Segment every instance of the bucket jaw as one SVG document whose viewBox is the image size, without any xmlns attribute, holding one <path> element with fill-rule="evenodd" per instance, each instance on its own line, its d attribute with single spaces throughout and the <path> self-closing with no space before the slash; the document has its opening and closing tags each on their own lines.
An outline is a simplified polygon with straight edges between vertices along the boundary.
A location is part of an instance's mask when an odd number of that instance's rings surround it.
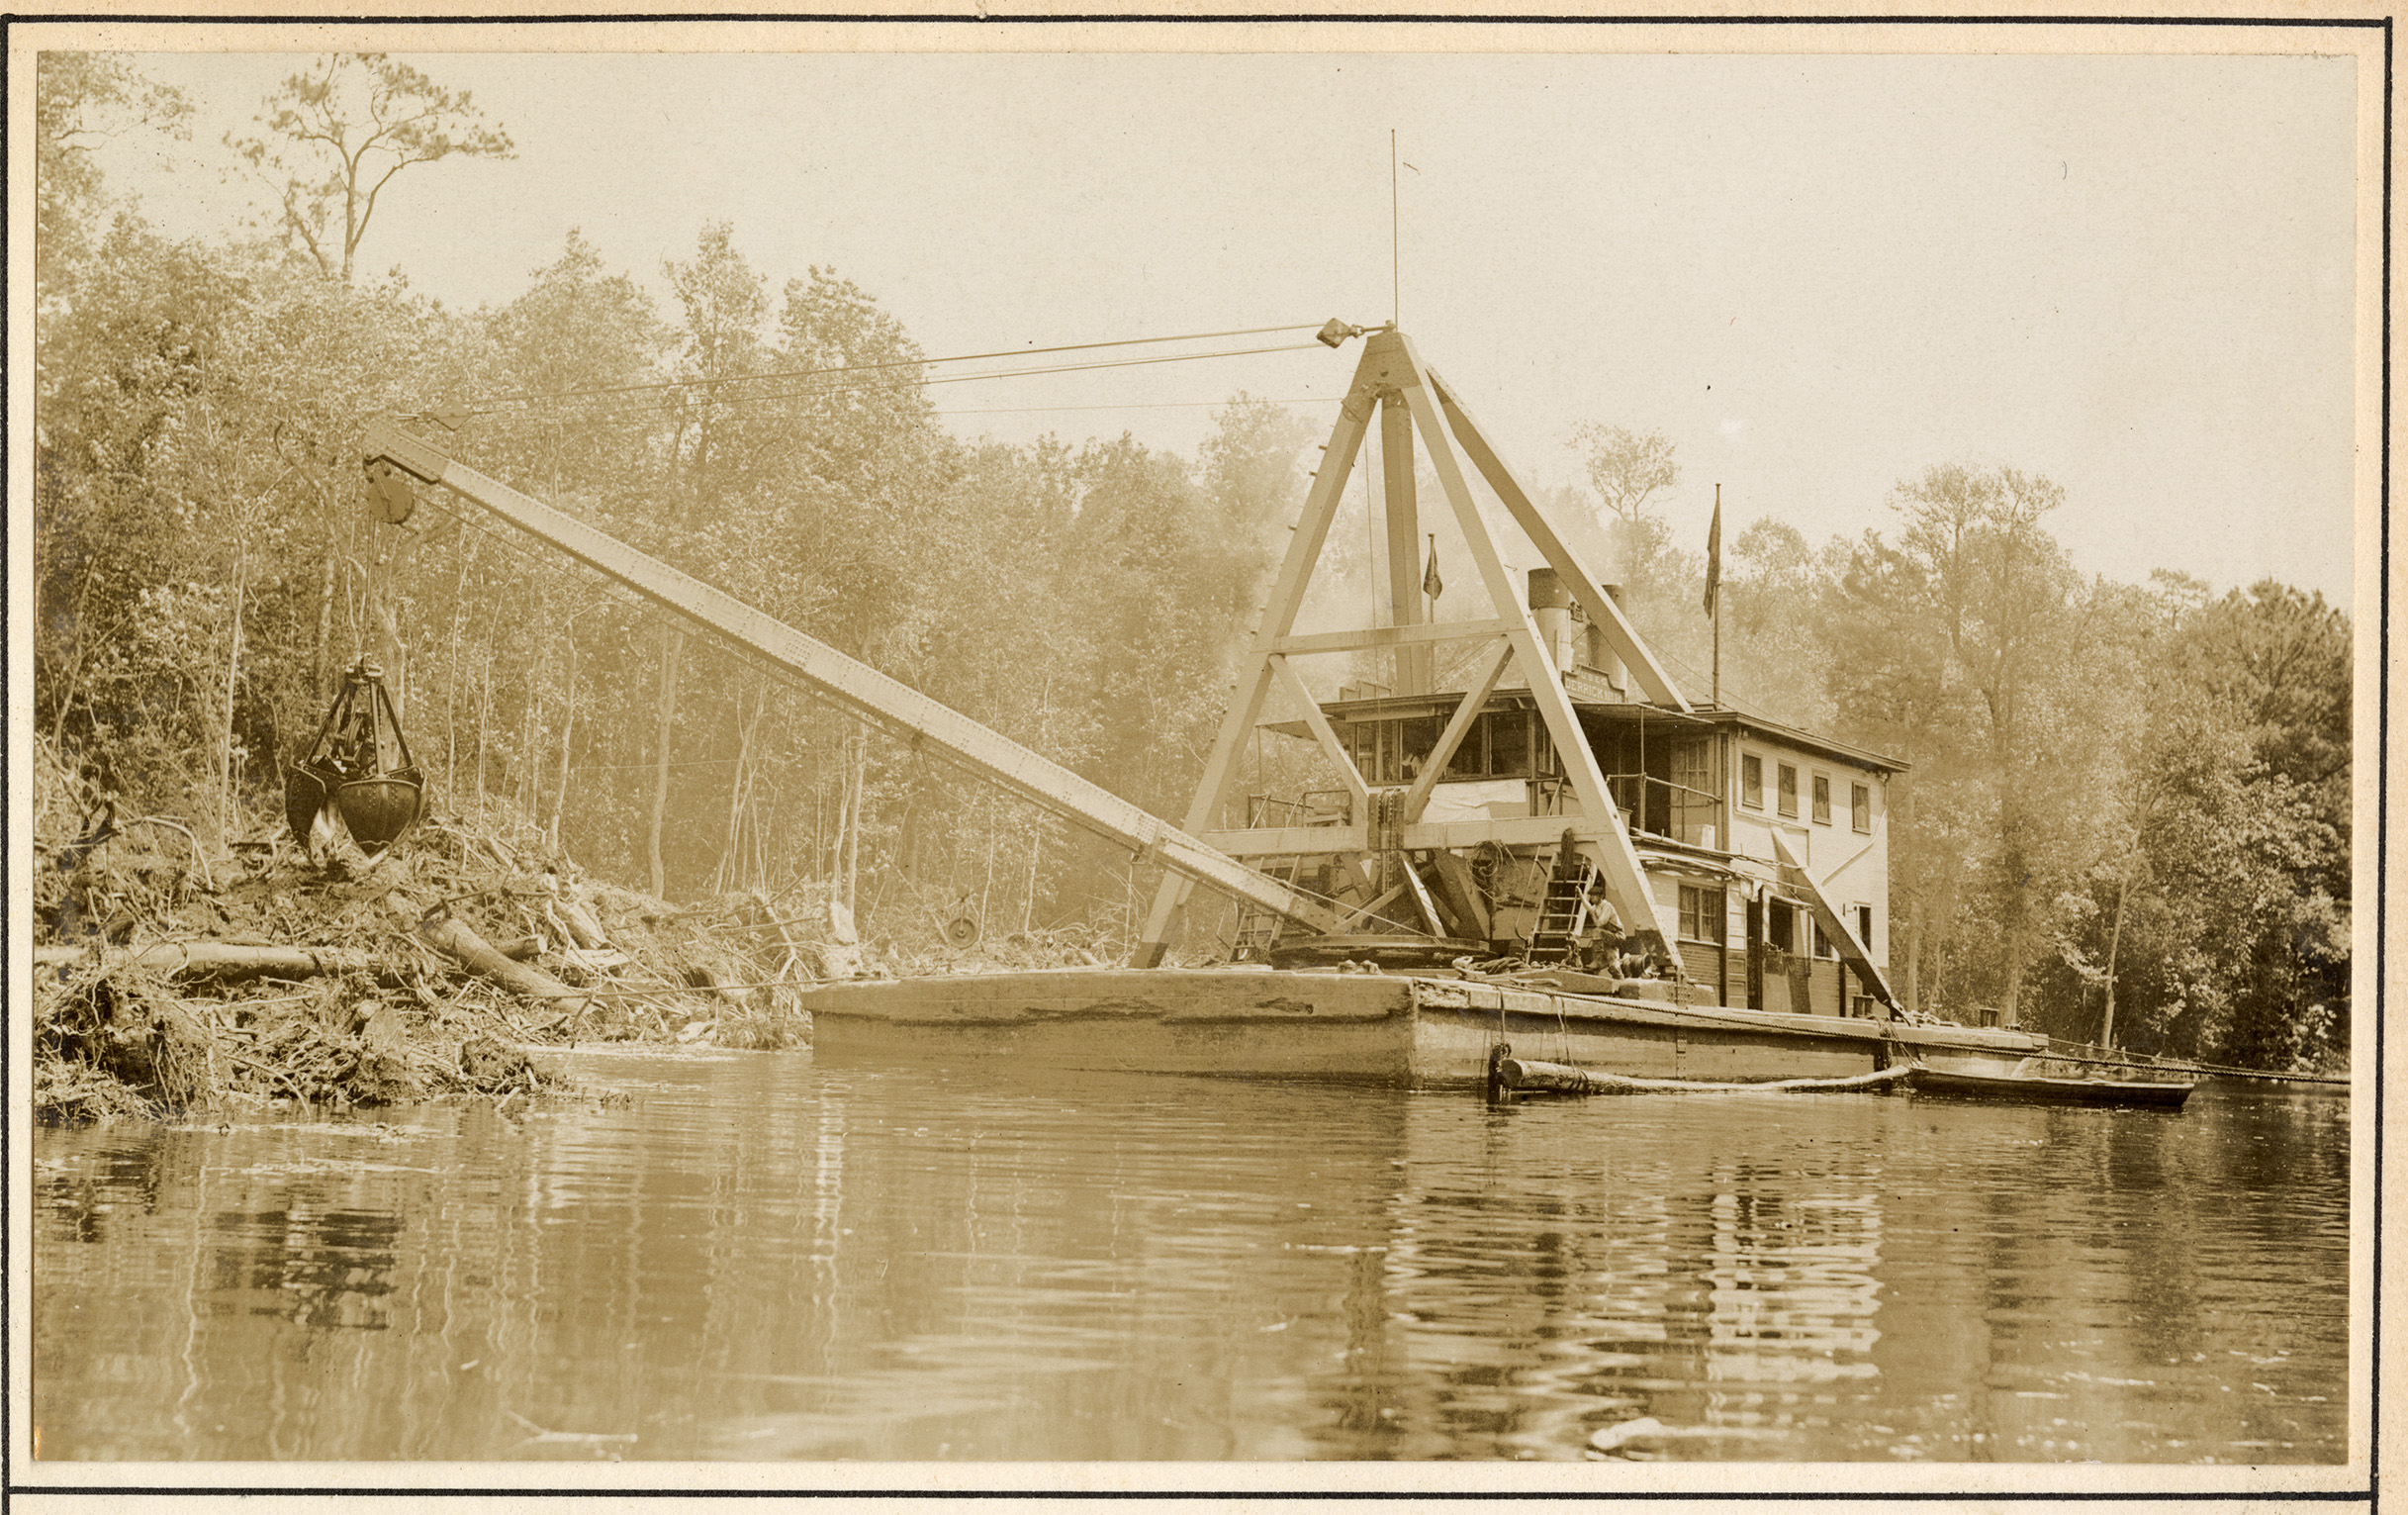
<svg viewBox="0 0 2408 1515">
<path fill-rule="evenodd" d="M 307 759 L 286 769 L 287 821 L 300 844 L 316 858 L 345 835 L 370 859 L 382 854 L 417 823 L 424 807 L 424 778 L 413 762 L 378 665 L 363 658 L 348 671 Z"/>
</svg>

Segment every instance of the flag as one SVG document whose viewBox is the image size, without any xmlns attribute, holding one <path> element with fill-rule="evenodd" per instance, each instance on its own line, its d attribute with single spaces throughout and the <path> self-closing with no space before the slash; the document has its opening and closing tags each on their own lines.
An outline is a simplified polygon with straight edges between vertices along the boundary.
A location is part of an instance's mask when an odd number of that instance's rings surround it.
<svg viewBox="0 0 2408 1515">
<path fill-rule="evenodd" d="M 1442 594 L 1443 585 L 1435 549 L 1435 535 L 1431 539 L 1432 545 L 1427 569 L 1422 586 L 1423 593 L 1434 601 Z"/>
<path fill-rule="evenodd" d="M 1719 494 L 1717 485 L 1716 500 L 1708 538 L 1704 604 L 1706 613 L 1711 618 L 1715 613 L 1720 576 L 1720 517 Z"/>
</svg>

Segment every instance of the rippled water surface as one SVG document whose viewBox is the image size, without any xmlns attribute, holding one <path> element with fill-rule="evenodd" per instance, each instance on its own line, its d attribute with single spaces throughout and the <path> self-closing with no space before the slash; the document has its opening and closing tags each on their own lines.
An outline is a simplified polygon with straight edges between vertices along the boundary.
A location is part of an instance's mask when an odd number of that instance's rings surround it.
<svg viewBox="0 0 2408 1515">
<path fill-rule="evenodd" d="M 2339 1462 L 2346 1452 L 2348 1101 L 2202 1089 L 2184 1114 L 1989 1106 L 1877 1095 L 1633 1096 L 1488 1110 L 1471 1095 L 1103 1077 L 1009 1083 L 990 1070 L 816 1069 L 808 1055 L 570 1055 L 568 1071 L 633 1096 L 505 1118 L 483 1104 L 197 1128 L 36 1131 L 34 1411 L 41 1457 L 77 1459 L 1582 1459 L 1599 1431 L 1653 1419 L 1612 1455 L 1663 1459 Z"/>
</svg>

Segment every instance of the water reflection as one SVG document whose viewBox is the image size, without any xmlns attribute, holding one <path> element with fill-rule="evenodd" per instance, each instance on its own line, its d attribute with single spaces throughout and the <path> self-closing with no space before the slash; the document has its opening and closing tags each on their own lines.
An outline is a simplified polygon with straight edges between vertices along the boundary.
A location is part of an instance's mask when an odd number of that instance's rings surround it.
<svg viewBox="0 0 2408 1515">
<path fill-rule="evenodd" d="M 798 1054 L 677 1060 L 589 1054 L 579 1072 L 635 1089 L 633 1100 L 504 1120 L 487 1107 L 431 1108 L 389 1121 L 290 1120 L 216 1131 L 42 1131 L 37 1138 L 35 1406 L 46 1458 L 1580 1459 L 1600 1429 L 1651 1418 L 1658 1428 L 1614 1447 L 1629 1458 L 2337 1462 L 2346 1449 L 2347 1103 L 2202 1094 L 2188 1114 L 2001 1109 L 1871 1096 L 1624 1099 L 1493 1110 L 1460 1096 L 1107 1077 L 1016 1086 L 984 1070 L 822 1071 Z"/>
</svg>

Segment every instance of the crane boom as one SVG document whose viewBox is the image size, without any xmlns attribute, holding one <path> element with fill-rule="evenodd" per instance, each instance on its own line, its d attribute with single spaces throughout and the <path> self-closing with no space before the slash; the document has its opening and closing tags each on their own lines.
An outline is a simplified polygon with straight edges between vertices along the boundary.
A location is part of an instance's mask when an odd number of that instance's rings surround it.
<svg viewBox="0 0 2408 1515">
<path fill-rule="evenodd" d="M 744 603 L 563 513 L 462 464 L 384 414 L 369 423 L 364 448 L 366 463 L 386 462 L 428 484 L 439 484 L 689 621 L 759 656 L 818 693 L 910 741 L 929 740 L 989 780 L 1050 811 L 1120 843 L 1172 871 L 1324 933 L 1337 927 L 1336 915 L 1314 900 L 1203 843 L 1199 839 L 991 729 Z"/>
</svg>

